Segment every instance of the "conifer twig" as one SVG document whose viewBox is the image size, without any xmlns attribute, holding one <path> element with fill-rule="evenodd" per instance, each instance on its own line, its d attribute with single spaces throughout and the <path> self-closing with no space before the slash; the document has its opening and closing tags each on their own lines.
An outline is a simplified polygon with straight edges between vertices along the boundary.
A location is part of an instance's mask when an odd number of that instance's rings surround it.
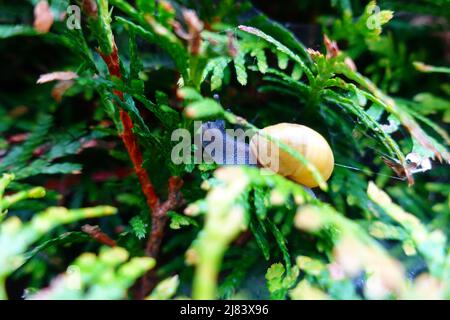
<svg viewBox="0 0 450 320">
<path fill-rule="evenodd" d="M 131 118 L 125 110 L 120 109 L 120 117 L 123 127 L 123 131 L 119 134 L 126 148 L 134 167 L 134 169 L 137 175 L 143 192 L 146 198 L 147 203 L 153 212 L 155 212 L 159 205 L 159 200 L 154 190 L 154 188 L 146 170 L 142 167 L 143 161 L 142 153 L 138 145 L 137 139 L 132 130 L 134 125 Z M 106 54 L 99 51 L 100 54 L 107 66 L 111 77 L 116 77 L 121 79 L 122 75 L 120 69 L 120 63 L 116 45 L 115 46 L 114 39 L 112 44 L 113 50 L 111 54 Z M 121 100 L 123 101 L 123 93 L 118 90 L 114 90 L 114 94 Z"/>
<path fill-rule="evenodd" d="M 168 185 L 168 196 L 166 201 L 159 205 L 157 209 L 153 211 L 151 216 L 152 226 L 151 232 L 147 242 L 146 251 L 146 256 L 155 258 L 158 256 L 164 234 L 164 230 L 168 219 L 167 212 L 177 208 L 183 204 L 184 200 L 179 192 L 184 182 L 178 177 L 170 177 Z M 157 277 L 153 268 L 147 274 L 142 277 L 137 298 L 143 299 L 155 286 L 157 282 Z"/>
<path fill-rule="evenodd" d="M 157 209 L 153 211 L 152 218 L 152 228 L 149 240 L 147 244 L 146 251 L 146 255 L 150 257 L 156 257 L 158 254 L 164 231 L 164 228 L 167 222 L 168 217 L 167 214 L 168 211 L 175 209 L 180 206 L 184 202 L 179 191 L 183 185 L 183 181 L 178 177 L 170 177 L 168 187 L 168 197 L 166 201 L 159 205 Z"/>
<path fill-rule="evenodd" d="M 167 220 L 167 212 L 178 207 L 182 202 L 182 198 L 179 192 L 184 182 L 178 177 L 170 177 L 168 183 L 168 197 L 166 201 L 161 202 L 155 190 L 147 171 L 143 167 L 143 157 L 138 142 L 137 138 L 133 132 L 134 125 L 132 119 L 126 111 L 120 108 L 120 118 L 123 128 L 120 136 L 127 150 L 140 183 L 142 191 L 146 197 L 146 201 L 151 211 L 152 227 L 146 248 L 146 252 L 147 256 L 154 258 L 158 255 L 164 232 L 164 230 Z M 120 66 L 120 61 L 117 48 L 109 22 L 110 20 L 107 0 L 102 0 L 98 9 L 98 18 L 102 28 L 105 33 L 105 37 L 98 37 L 100 47 L 98 51 L 103 60 L 107 66 L 111 78 L 115 77 L 122 80 L 122 74 Z M 150 287 L 149 278 L 147 275 L 143 277 L 142 288 L 143 297 L 148 293 L 143 291 Z M 124 95 L 119 89 L 112 92 L 122 101 L 124 101 Z"/>
<path fill-rule="evenodd" d="M 132 130 L 134 125 L 131 118 L 125 110 L 120 109 L 120 116 L 123 127 L 123 131 L 120 135 L 130 157 L 137 175 L 143 192 L 146 198 L 147 203 L 152 212 L 152 228 L 146 251 L 148 256 L 155 258 L 159 251 L 159 247 L 161 243 L 163 231 L 167 220 L 166 212 L 177 207 L 180 202 L 179 191 L 183 183 L 181 179 L 177 177 L 173 177 L 169 178 L 169 190 L 168 199 L 162 203 L 156 194 L 153 185 L 147 172 L 142 166 L 143 162 L 142 152 L 139 147 L 137 139 Z M 100 51 L 100 54 L 107 66 L 111 77 L 116 77 L 121 79 L 122 75 L 120 69 L 120 63 L 116 45 L 113 40 L 112 46 L 113 50 L 111 54 L 105 54 Z M 118 90 L 114 90 L 114 94 L 123 102 L 123 93 Z"/>
<path fill-rule="evenodd" d="M 116 245 L 116 241 L 111 238 L 106 234 L 102 231 L 98 225 L 91 225 L 87 224 L 83 226 L 82 227 L 82 231 L 87 234 L 96 241 L 100 243 L 104 244 L 110 247 L 115 247 Z"/>
</svg>

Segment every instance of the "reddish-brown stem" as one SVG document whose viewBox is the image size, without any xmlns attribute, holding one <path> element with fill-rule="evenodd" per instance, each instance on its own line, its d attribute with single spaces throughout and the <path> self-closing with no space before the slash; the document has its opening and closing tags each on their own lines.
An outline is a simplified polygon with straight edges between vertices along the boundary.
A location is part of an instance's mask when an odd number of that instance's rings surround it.
<svg viewBox="0 0 450 320">
<path fill-rule="evenodd" d="M 137 175 L 140 182 L 141 188 L 146 198 L 148 206 L 150 207 L 153 212 L 156 211 L 159 205 L 159 200 L 155 192 L 147 172 L 142 166 L 143 161 L 142 154 L 139 148 L 137 140 L 135 136 L 132 131 L 133 123 L 128 113 L 123 110 L 120 110 L 120 116 L 122 124 L 124 129 L 121 137 L 124 143 L 132 161 L 134 166 L 134 169 Z"/>
<path fill-rule="evenodd" d="M 167 200 L 160 205 L 157 210 L 152 213 L 152 227 L 149 239 L 147 243 L 146 251 L 146 255 L 150 257 L 156 257 L 158 256 L 164 234 L 164 230 L 168 219 L 167 212 L 171 210 L 175 209 L 183 204 L 182 194 L 179 192 L 184 182 L 178 177 L 170 177 L 168 185 L 168 195 Z M 154 270 L 150 270 L 141 280 L 139 290 L 137 293 L 139 299 L 143 298 L 155 287 L 157 278 Z"/>
<path fill-rule="evenodd" d="M 98 242 L 106 245 L 111 247 L 115 247 L 116 245 L 116 241 L 111 238 L 101 230 L 99 226 L 94 226 L 87 224 L 83 226 L 82 227 L 82 231 Z"/>
<path fill-rule="evenodd" d="M 168 219 L 167 212 L 178 207 L 183 201 L 179 191 L 183 185 L 183 181 L 178 177 L 170 177 L 168 183 L 168 197 L 166 201 L 161 202 L 157 195 L 147 172 L 143 167 L 143 157 L 136 137 L 133 132 L 134 125 L 130 116 L 125 110 L 120 109 L 120 117 L 123 129 L 120 135 L 132 162 L 140 183 L 142 191 L 146 197 L 146 201 L 152 213 L 151 216 L 152 226 L 146 249 L 146 255 L 150 257 L 156 258 L 159 252 L 164 233 L 164 230 Z M 122 78 L 118 53 L 115 43 L 113 43 L 113 52 L 109 55 L 99 52 L 108 67 L 111 78 L 112 77 Z M 151 290 L 154 285 L 152 279 L 155 279 L 154 273 L 149 273 L 142 278 L 139 297 L 142 298 Z M 123 101 L 123 92 L 114 89 L 114 94 Z"/>
<path fill-rule="evenodd" d="M 121 109 L 120 112 L 120 117 L 123 128 L 123 132 L 119 135 L 122 139 L 132 162 L 143 192 L 146 198 L 147 203 L 153 212 L 155 212 L 159 205 L 159 200 L 154 190 L 153 186 L 146 170 L 142 167 L 143 159 L 141 151 L 139 147 L 137 139 L 132 130 L 134 125 L 131 118 L 125 110 Z M 111 77 L 116 77 L 120 79 L 122 78 L 118 53 L 115 43 L 113 46 L 113 51 L 110 55 L 106 55 L 100 52 L 100 53 L 108 68 Z M 123 93 L 118 90 L 114 90 L 114 94 L 123 101 Z"/>
<path fill-rule="evenodd" d="M 167 212 L 176 208 L 179 207 L 182 202 L 181 195 L 179 191 L 183 185 L 183 181 L 178 177 L 170 177 L 168 187 L 168 197 L 166 201 L 162 203 L 152 215 L 152 227 L 150 236 L 150 240 L 147 244 L 146 251 L 146 255 L 151 257 L 155 257 L 158 255 L 161 242 L 163 237 L 164 231 L 165 226 L 168 218 L 167 216 Z"/>
</svg>

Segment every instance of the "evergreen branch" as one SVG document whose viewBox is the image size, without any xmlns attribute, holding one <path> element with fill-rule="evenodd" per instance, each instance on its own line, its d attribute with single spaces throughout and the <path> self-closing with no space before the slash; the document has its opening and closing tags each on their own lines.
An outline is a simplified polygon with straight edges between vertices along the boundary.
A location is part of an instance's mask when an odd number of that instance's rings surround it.
<svg viewBox="0 0 450 320">
<path fill-rule="evenodd" d="M 413 137 L 425 148 L 433 152 L 434 156 L 438 158 L 440 162 L 447 161 L 445 162 L 450 163 L 450 156 L 447 151 L 442 152 L 435 147 L 432 141 L 410 114 L 403 111 L 397 104 L 394 99 L 383 92 L 370 80 L 357 72 L 345 72 L 345 75 L 356 82 L 367 91 L 361 90 L 362 94 L 372 101 L 382 106 L 387 111 L 397 117 L 408 130 L 412 137 Z"/>
<path fill-rule="evenodd" d="M 168 199 L 164 202 L 161 201 L 156 193 L 151 180 L 147 172 L 143 167 L 143 157 L 138 142 L 138 140 L 133 131 L 134 124 L 129 114 L 122 108 L 120 108 L 120 118 L 123 129 L 120 136 L 126 148 L 134 167 L 134 170 L 137 175 L 148 206 L 151 210 L 151 217 L 152 225 L 150 235 L 147 242 L 146 253 L 148 257 L 156 258 L 159 252 L 166 224 L 168 219 L 167 212 L 178 207 L 182 202 L 179 191 L 183 185 L 183 181 L 178 177 L 170 177 L 168 183 L 169 187 Z M 99 53 L 106 64 L 110 73 L 111 81 L 113 77 L 123 79 L 120 65 L 120 61 L 117 48 L 112 34 L 109 16 L 99 19 L 101 29 L 104 29 L 106 34 L 110 35 L 110 45 L 102 44 L 102 40 L 98 39 L 100 46 Z M 144 298 L 152 287 L 149 275 L 145 275 L 142 279 L 139 297 Z M 124 102 L 124 95 L 122 91 L 113 88 L 113 93 L 120 101 Z M 104 10 L 100 10 L 100 14 L 107 14 L 107 0 L 102 0 Z M 113 48 L 109 53 L 109 47 Z"/>
<path fill-rule="evenodd" d="M 314 82 L 313 81 L 314 77 L 310 69 L 306 65 L 301 58 L 281 43 L 270 36 L 259 30 L 255 28 L 241 25 L 239 29 L 243 31 L 256 36 L 263 39 L 269 43 L 273 44 L 276 48 L 276 49 L 290 57 L 293 60 L 299 64 L 304 71 L 310 83 Z"/>
<path fill-rule="evenodd" d="M 416 69 L 417 70 L 424 73 L 439 73 L 450 74 L 450 68 L 446 67 L 434 66 L 425 64 L 422 62 L 415 61 L 413 64 Z"/>
<path fill-rule="evenodd" d="M 142 153 L 139 147 L 137 139 L 133 131 L 134 125 L 128 113 L 122 109 L 120 111 L 120 117 L 123 128 L 123 131 L 120 136 L 126 148 L 132 162 L 140 183 L 148 205 L 153 212 L 159 207 L 159 200 L 156 194 L 152 183 L 147 172 L 143 167 L 143 160 Z M 120 79 L 122 78 L 120 67 L 120 63 L 116 45 L 113 42 L 113 50 L 111 54 L 105 54 L 101 52 L 100 53 L 108 68 L 111 77 L 116 77 Z M 124 101 L 123 92 L 116 90 L 112 91 L 120 100 Z"/>
<path fill-rule="evenodd" d="M 178 177 L 170 177 L 168 187 L 168 197 L 166 201 L 159 205 L 156 210 L 152 212 L 151 219 L 152 223 L 150 235 L 146 247 L 146 256 L 155 258 L 158 256 L 163 238 L 166 225 L 169 217 L 167 213 L 171 210 L 177 209 L 179 207 L 184 203 L 180 190 L 183 185 L 183 181 Z M 157 278 L 154 270 L 152 270 L 141 278 L 141 286 L 138 298 L 142 299 L 155 287 Z"/>
<path fill-rule="evenodd" d="M 283 202 L 290 196 L 294 197 L 299 204 L 307 202 L 317 203 L 301 186 L 278 175 L 250 167 L 234 167 L 222 167 L 215 171 L 214 176 L 219 182 L 210 189 L 205 200 L 191 204 L 184 212 L 188 215 L 206 214 L 204 228 L 186 254 L 188 262 L 196 265 L 193 287 L 193 299 L 215 299 L 217 294 L 217 280 L 224 255 L 229 246 L 248 225 L 246 214 L 247 207 L 242 198 L 252 187 L 269 186 L 278 192 Z"/>
</svg>

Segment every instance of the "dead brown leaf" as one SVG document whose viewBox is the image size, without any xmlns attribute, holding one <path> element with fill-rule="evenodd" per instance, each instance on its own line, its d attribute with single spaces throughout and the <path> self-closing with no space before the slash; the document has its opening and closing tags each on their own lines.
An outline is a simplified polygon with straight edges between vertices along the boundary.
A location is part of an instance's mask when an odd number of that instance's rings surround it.
<svg viewBox="0 0 450 320">
<path fill-rule="evenodd" d="M 54 72 L 46 74 L 41 75 L 37 81 L 37 84 L 40 84 L 49 82 L 57 80 L 63 81 L 72 80 L 78 78 L 78 76 L 75 72 L 69 71 L 57 71 L 59 72 Z"/>
<path fill-rule="evenodd" d="M 54 17 L 50 7 L 47 1 L 45 0 L 40 0 L 36 5 L 34 9 L 34 27 L 38 32 L 45 33 L 49 32 L 54 21 Z"/>
<path fill-rule="evenodd" d="M 324 42 L 327 52 L 327 59 L 330 59 L 336 57 L 340 54 L 340 51 L 338 46 L 336 42 L 331 40 L 325 35 L 324 36 Z"/>
<path fill-rule="evenodd" d="M 55 101 L 60 102 L 61 102 L 62 98 L 64 94 L 69 88 L 73 86 L 74 82 L 75 81 L 69 80 L 61 80 L 63 81 L 58 81 L 52 89 L 51 94 Z"/>
</svg>

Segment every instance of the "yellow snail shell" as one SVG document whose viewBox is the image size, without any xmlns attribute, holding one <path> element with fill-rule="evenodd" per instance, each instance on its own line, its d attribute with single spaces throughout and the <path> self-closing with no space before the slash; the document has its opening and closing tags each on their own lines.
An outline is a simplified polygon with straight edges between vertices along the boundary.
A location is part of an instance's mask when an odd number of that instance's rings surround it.
<svg viewBox="0 0 450 320">
<path fill-rule="evenodd" d="M 262 132 L 284 143 L 298 152 L 317 168 L 325 181 L 329 179 L 334 168 L 334 158 L 333 153 L 329 145 L 322 135 L 310 128 L 302 125 L 287 123 L 281 123 L 263 128 Z M 250 148 L 252 153 L 257 159 L 259 164 L 279 174 L 310 188 L 318 186 L 311 172 L 298 160 L 287 152 L 281 149 L 275 142 L 269 141 L 261 135 L 256 134 L 250 141 Z"/>
</svg>

